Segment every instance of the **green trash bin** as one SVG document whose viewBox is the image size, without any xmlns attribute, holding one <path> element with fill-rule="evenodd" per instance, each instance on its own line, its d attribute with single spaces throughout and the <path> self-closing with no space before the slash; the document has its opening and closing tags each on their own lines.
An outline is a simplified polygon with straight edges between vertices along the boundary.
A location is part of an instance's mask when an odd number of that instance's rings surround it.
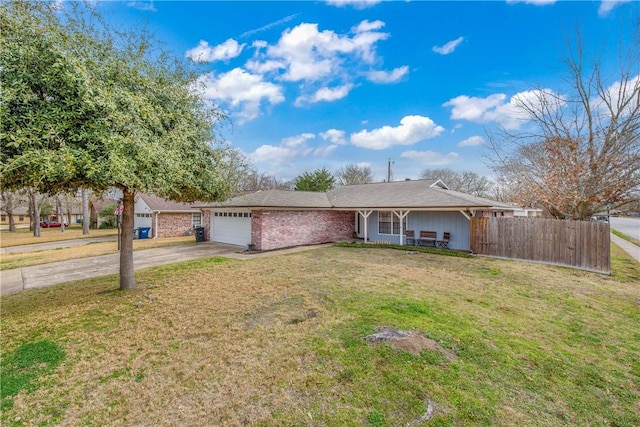
<svg viewBox="0 0 640 427">
<path fill-rule="evenodd" d="M 196 227 L 195 226 L 194 231 L 196 242 L 202 242 L 205 240 L 204 235 L 204 227 Z"/>
</svg>

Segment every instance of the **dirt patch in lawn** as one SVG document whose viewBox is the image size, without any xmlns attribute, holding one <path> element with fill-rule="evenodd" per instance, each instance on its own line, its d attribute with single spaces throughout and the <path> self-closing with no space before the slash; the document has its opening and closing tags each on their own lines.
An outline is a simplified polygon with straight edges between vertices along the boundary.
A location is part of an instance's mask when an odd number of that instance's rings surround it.
<svg viewBox="0 0 640 427">
<path fill-rule="evenodd" d="M 378 332 L 365 337 L 365 340 L 375 343 L 383 342 L 392 347 L 399 350 L 405 351 L 414 355 L 419 356 L 424 351 L 428 351 L 442 354 L 447 360 L 452 361 L 458 357 L 453 352 L 443 347 L 435 341 L 426 337 L 421 333 L 414 331 L 404 331 L 386 327 L 380 327 Z"/>
</svg>

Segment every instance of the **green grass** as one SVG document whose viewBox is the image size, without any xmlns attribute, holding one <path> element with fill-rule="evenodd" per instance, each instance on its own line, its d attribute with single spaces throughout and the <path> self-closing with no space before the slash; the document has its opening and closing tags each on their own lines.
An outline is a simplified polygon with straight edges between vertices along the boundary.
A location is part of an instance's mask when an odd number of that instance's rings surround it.
<svg viewBox="0 0 640 427">
<path fill-rule="evenodd" d="M 640 246 L 640 241 L 629 236 L 617 230 L 613 229 L 611 229 L 611 233 L 638 246 Z"/>
<path fill-rule="evenodd" d="M 0 301 L 3 319 L 0 340 L 3 372 L 13 365 L 24 343 L 54 342 L 67 356 L 57 364 L 47 362 L 44 372 L 21 384 L 37 384 L 16 389 L 0 420 L 5 425 L 256 425 L 398 426 L 418 420 L 431 406 L 433 413 L 424 425 L 554 426 L 559 425 L 640 425 L 640 309 L 638 305 L 640 266 L 615 247 L 612 253 L 612 276 L 544 265 L 483 258 L 442 256 L 434 253 L 367 247 L 339 246 L 243 261 L 220 258 L 205 259 L 136 272 L 139 289 L 128 292 L 117 291 L 117 277 L 100 278 L 2 297 Z M 363 338 L 384 326 L 419 333 L 449 353 L 426 349 L 414 354 L 383 343 L 371 343 Z"/>
<path fill-rule="evenodd" d="M 374 248 L 393 249 L 414 252 L 427 253 L 464 258 L 469 258 L 473 256 L 466 252 L 458 251 L 449 249 L 417 246 L 398 245 L 389 243 L 370 243 L 348 242 L 337 242 L 336 246 L 351 248 L 359 248 L 363 249 L 370 248 Z"/>
</svg>

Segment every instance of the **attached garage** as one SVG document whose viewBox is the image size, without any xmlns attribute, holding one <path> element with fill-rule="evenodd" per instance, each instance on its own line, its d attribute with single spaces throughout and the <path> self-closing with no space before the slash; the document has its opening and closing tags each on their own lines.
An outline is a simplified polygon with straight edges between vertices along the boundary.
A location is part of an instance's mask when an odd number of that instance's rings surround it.
<svg viewBox="0 0 640 427">
<path fill-rule="evenodd" d="M 217 242 L 245 246 L 251 242 L 251 213 L 248 211 L 213 211 L 211 217 L 211 240 Z"/>
</svg>

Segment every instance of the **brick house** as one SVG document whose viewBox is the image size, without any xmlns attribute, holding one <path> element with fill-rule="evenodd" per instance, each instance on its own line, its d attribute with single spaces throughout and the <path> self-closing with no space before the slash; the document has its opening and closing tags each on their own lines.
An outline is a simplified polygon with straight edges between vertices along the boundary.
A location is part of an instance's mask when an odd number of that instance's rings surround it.
<svg viewBox="0 0 640 427">
<path fill-rule="evenodd" d="M 203 212 L 192 204 L 175 202 L 152 195 L 142 193 L 138 193 L 135 198 L 134 216 L 134 228 L 138 229 L 144 227 L 151 228 L 149 238 L 177 237 L 192 234 L 194 227 L 202 225 Z"/>
<path fill-rule="evenodd" d="M 205 229 L 205 239 L 218 242 L 241 245 L 250 245 L 257 250 L 269 250 L 295 246 L 347 240 L 358 238 L 367 241 L 382 241 L 405 245 L 405 231 L 433 230 L 441 237 L 445 231 L 451 234 L 450 249 L 470 250 L 470 217 L 475 216 L 511 217 L 517 208 L 499 202 L 449 190 L 441 180 L 415 180 L 406 181 L 344 186 L 326 192 L 311 192 L 276 190 L 259 191 L 236 197 L 224 202 L 201 207 L 204 213 L 202 224 Z"/>
</svg>

